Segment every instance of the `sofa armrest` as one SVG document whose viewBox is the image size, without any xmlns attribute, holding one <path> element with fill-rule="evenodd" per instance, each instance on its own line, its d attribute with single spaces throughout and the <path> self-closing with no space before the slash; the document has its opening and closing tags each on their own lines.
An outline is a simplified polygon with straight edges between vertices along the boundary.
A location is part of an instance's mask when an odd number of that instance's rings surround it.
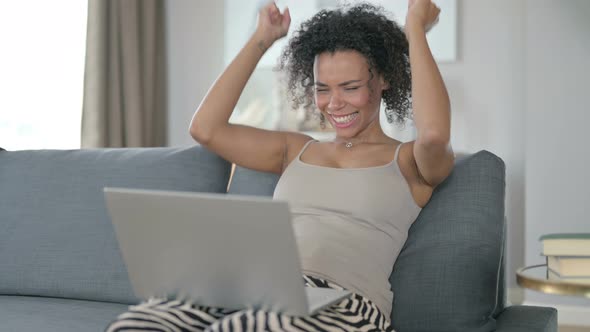
<svg viewBox="0 0 590 332">
<path fill-rule="evenodd" d="M 557 312 L 556 308 L 519 305 L 506 307 L 497 317 L 497 332 L 557 332 Z"/>
</svg>

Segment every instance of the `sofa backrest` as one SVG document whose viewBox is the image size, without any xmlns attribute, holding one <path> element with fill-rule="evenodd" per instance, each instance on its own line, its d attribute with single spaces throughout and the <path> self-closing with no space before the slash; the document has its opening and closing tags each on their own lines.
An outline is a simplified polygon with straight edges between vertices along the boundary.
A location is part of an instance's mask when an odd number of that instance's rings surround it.
<svg viewBox="0 0 590 332">
<path fill-rule="evenodd" d="M 138 302 L 133 294 L 104 202 L 103 187 L 109 186 L 152 189 L 222 193 L 226 191 L 230 167 L 226 161 L 200 147 L 186 148 L 145 148 L 127 149 L 49 150 L 0 152 L 0 295 L 31 295 L 129 303 Z"/>
<path fill-rule="evenodd" d="M 271 173 L 261 172 L 238 166 L 236 166 L 228 190 L 229 194 L 262 196 L 272 196 L 274 192 L 274 189 L 279 178 L 278 175 Z"/>
<path fill-rule="evenodd" d="M 495 329 L 495 316 L 504 308 L 504 279 L 503 268 L 505 167 L 502 160 L 490 152 L 480 152 L 457 159 L 453 173 L 435 191 L 430 201 L 418 217 L 409 231 L 407 240 L 396 262 L 390 278 L 394 295 L 392 323 L 396 331 L 430 332 L 441 331 L 491 331 Z M 228 193 L 262 195 L 272 195 L 278 176 L 236 167 Z"/>
<path fill-rule="evenodd" d="M 392 324 L 397 331 L 429 332 L 440 331 L 470 331 L 474 332 L 493 331 L 496 327 L 495 316 L 503 307 L 503 283 L 502 262 L 504 238 L 504 208 L 505 168 L 501 159 L 486 150 L 457 161 L 451 175 L 436 188 L 430 201 L 424 208 L 410 229 L 408 238 L 396 262 L 390 280 L 394 294 L 394 304 L 392 314 Z"/>
</svg>

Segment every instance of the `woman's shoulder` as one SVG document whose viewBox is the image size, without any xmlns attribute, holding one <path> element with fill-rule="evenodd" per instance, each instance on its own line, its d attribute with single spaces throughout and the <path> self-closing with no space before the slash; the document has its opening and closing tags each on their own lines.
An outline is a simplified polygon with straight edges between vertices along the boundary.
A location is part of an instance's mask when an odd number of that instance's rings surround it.
<svg viewBox="0 0 590 332">
<path fill-rule="evenodd" d="M 297 132 L 285 132 L 285 153 L 283 165 L 283 171 L 306 145 L 315 140 L 314 138 L 306 134 Z"/>
<path fill-rule="evenodd" d="M 292 151 L 294 150 L 298 151 L 300 150 L 307 144 L 311 141 L 317 141 L 312 137 L 306 134 L 298 132 L 285 132 L 286 141 L 286 145 L 287 149 Z"/>
</svg>

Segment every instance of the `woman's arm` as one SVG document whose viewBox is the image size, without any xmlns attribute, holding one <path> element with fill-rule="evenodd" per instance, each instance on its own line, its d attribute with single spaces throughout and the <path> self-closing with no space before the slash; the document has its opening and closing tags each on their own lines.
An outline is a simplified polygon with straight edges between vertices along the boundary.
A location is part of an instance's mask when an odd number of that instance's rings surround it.
<svg viewBox="0 0 590 332">
<path fill-rule="evenodd" d="M 412 79 L 412 100 L 414 120 L 417 131 L 417 137 L 413 151 L 419 173 L 428 184 L 434 187 L 444 180 L 451 172 L 454 162 L 454 157 L 450 142 L 450 101 L 445 85 L 428 45 L 426 37 L 426 33 L 432 25 L 436 24 L 440 10 L 429 0 L 409 0 L 408 15 L 406 21 L 405 32 L 409 42 L 409 51 Z"/>
<path fill-rule="evenodd" d="M 191 136 L 202 145 L 229 161 L 245 167 L 261 171 L 280 173 L 283 167 L 285 155 L 290 140 L 296 140 L 305 141 L 310 139 L 301 134 L 264 130 L 247 126 L 229 124 L 229 119 L 247 82 L 259 61 L 265 52 L 274 42 L 287 34 L 290 22 L 288 8 L 282 15 L 274 3 L 270 3 L 259 11 L 258 25 L 256 31 L 234 59 L 212 86 L 193 117 L 190 127 Z"/>
</svg>

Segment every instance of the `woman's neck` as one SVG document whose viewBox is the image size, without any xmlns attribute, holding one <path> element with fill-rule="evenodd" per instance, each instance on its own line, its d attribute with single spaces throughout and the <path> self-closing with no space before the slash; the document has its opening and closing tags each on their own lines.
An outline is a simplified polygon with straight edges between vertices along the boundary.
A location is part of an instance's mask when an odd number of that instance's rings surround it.
<svg viewBox="0 0 590 332">
<path fill-rule="evenodd" d="M 360 132 L 356 135 L 351 137 L 336 136 L 334 139 L 334 143 L 340 144 L 344 144 L 346 148 L 351 148 L 356 145 L 368 143 L 369 144 L 376 144 L 385 143 L 389 141 L 390 137 L 385 134 L 379 124 L 372 128 L 368 127 L 364 130 Z"/>
</svg>

